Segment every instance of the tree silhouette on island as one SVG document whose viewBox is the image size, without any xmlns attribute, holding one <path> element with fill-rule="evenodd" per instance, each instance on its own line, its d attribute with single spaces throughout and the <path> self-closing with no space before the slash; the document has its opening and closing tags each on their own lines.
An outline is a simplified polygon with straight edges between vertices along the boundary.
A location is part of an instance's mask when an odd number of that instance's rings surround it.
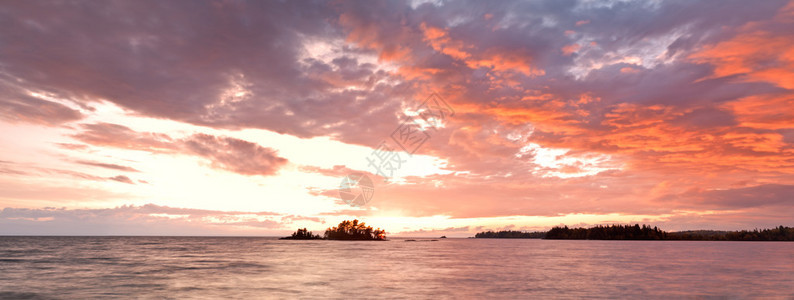
<svg viewBox="0 0 794 300">
<path fill-rule="evenodd" d="M 352 221 L 344 220 L 336 227 L 328 228 L 325 232 L 325 238 L 331 240 L 385 240 L 385 230 L 378 229 L 374 229 L 370 226 L 366 226 L 365 222 L 360 222 L 355 219 Z"/>
<path fill-rule="evenodd" d="M 324 236 L 314 235 L 305 228 L 299 229 L 289 237 L 280 238 L 283 239 L 310 240 L 318 239 L 337 240 L 376 240 L 378 241 L 386 239 L 385 230 L 379 229 L 381 228 L 374 229 L 370 226 L 367 226 L 364 222 L 360 222 L 356 219 L 352 220 L 354 221 L 344 220 L 337 226 L 326 229 Z"/>
<path fill-rule="evenodd" d="M 314 235 L 309 231 L 305 228 L 301 229 L 299 229 L 289 237 L 284 237 L 280 239 L 290 239 L 305 240 L 324 239 L 318 235 Z"/>
</svg>

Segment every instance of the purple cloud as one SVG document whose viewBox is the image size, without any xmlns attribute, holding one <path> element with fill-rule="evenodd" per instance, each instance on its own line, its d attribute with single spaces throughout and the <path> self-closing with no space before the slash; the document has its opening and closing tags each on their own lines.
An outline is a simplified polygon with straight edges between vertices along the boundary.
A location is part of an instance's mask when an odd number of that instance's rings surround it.
<svg viewBox="0 0 794 300">
<path fill-rule="evenodd" d="M 213 167 L 226 170 L 245 175 L 260 175 L 267 176 L 276 174 L 279 168 L 287 163 L 287 159 L 278 156 L 275 150 L 242 140 L 226 137 L 217 137 L 205 134 L 196 134 L 182 141 L 182 143 L 188 151 L 208 159 Z"/>
</svg>

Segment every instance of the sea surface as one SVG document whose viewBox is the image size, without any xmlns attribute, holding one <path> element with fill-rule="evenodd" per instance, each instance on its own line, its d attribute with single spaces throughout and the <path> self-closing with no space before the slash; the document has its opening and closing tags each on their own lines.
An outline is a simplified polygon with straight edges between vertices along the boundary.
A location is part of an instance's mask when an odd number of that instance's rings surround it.
<svg viewBox="0 0 794 300">
<path fill-rule="evenodd" d="M 677 298 L 722 299 L 766 298 L 794 299 L 794 243 L 778 242 L 643 241 L 573 241 L 522 239 L 450 239 L 406 241 L 400 238 L 382 242 L 368 241 L 300 241 L 253 237 L 0 237 L 0 298 L 23 299 L 71 299 L 116 298 L 161 299 L 207 298 L 281 299 L 285 298 L 392 299 L 468 299 L 587 298 Z"/>
</svg>

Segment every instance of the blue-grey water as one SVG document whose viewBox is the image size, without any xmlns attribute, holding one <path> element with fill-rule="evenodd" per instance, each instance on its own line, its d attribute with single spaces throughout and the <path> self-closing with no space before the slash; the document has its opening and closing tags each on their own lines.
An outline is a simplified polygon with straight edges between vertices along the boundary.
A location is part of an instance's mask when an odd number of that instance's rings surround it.
<svg viewBox="0 0 794 300">
<path fill-rule="evenodd" d="M 483 239 L 446 239 L 410 242 L 399 239 L 383 242 L 320 241 L 294 241 L 269 238 L 219 237 L 0 237 L 0 298 L 31 299 L 146 298 L 164 299 L 203 298 L 307 298 L 448 299 L 477 298 L 523 299 L 530 298 L 770 298 L 794 299 L 794 243 L 774 242 L 632 241 L 575 241 Z"/>
</svg>

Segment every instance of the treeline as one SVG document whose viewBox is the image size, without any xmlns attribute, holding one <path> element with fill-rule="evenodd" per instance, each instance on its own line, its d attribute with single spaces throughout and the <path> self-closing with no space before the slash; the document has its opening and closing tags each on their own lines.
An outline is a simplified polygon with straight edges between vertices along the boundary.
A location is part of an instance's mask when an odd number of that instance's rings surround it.
<svg viewBox="0 0 794 300">
<path fill-rule="evenodd" d="M 526 238 L 600 240 L 691 240 L 714 241 L 794 241 L 794 228 L 781 226 L 775 228 L 759 230 L 725 231 L 710 231 L 706 230 L 673 232 L 667 232 L 652 226 L 635 224 L 636 225 L 600 225 L 588 228 L 570 228 L 566 226 L 556 226 L 547 232 L 491 231 L 477 233 L 474 238 Z"/>
<path fill-rule="evenodd" d="M 603 226 L 601 225 L 589 228 L 582 228 L 554 227 L 548 231 L 545 237 L 547 239 L 580 239 L 603 240 L 663 240 L 668 239 L 668 234 L 656 227 L 651 228 L 650 226 L 637 224 L 633 225 L 617 225 Z"/>
<path fill-rule="evenodd" d="M 696 231 L 674 232 L 670 233 L 671 239 L 680 240 L 704 240 L 727 241 L 794 241 L 794 228 L 781 226 L 775 228 L 759 230 L 755 229 L 751 231 L 746 230 L 738 231 Z"/>
<path fill-rule="evenodd" d="M 475 238 L 535 238 L 539 239 L 544 237 L 546 234 L 546 232 L 534 232 L 512 231 L 507 230 L 503 231 L 498 231 L 496 232 L 492 231 L 482 232 L 475 234 Z"/>
</svg>

